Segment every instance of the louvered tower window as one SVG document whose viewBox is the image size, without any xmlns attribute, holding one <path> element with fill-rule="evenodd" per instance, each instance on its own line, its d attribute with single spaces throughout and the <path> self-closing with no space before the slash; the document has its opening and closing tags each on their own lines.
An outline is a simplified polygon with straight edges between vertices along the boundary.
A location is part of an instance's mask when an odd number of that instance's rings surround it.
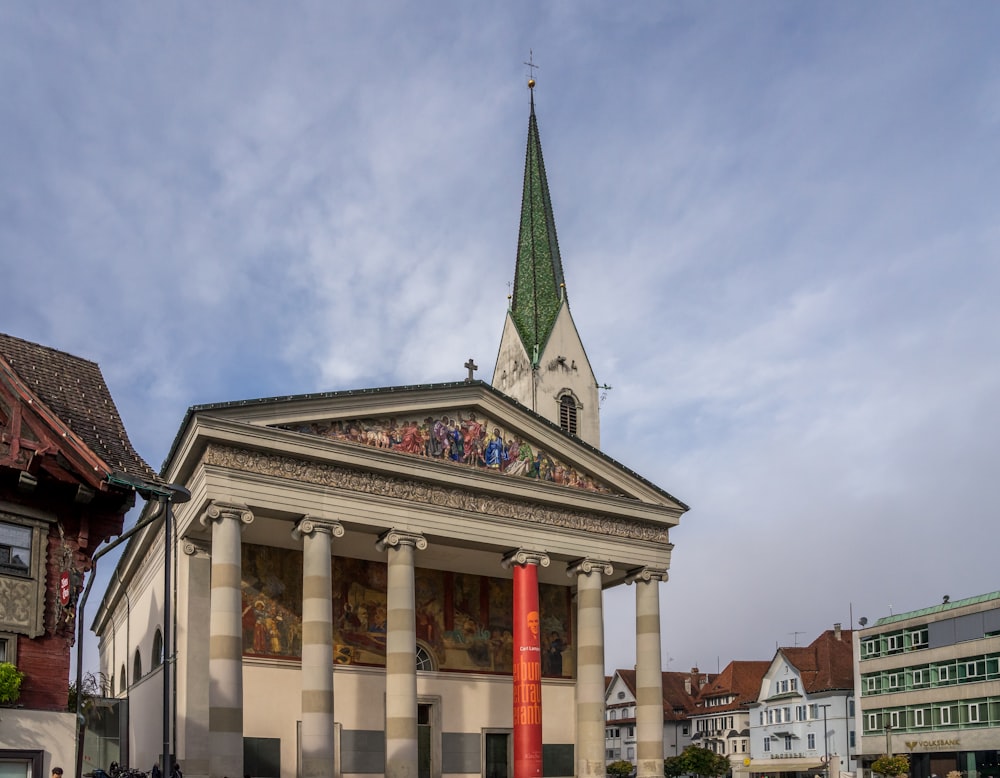
<svg viewBox="0 0 1000 778">
<path fill-rule="evenodd" d="M 560 399 L 560 426 L 563 430 L 575 435 L 577 434 L 577 407 L 575 399 L 571 394 L 564 394 Z"/>
</svg>

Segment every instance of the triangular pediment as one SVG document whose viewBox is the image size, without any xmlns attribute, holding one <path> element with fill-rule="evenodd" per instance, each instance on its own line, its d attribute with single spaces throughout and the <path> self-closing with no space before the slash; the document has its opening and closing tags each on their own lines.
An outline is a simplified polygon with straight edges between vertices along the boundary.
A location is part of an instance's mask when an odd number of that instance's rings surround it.
<svg viewBox="0 0 1000 778">
<path fill-rule="evenodd" d="M 398 462 L 400 467 L 418 464 L 451 478 L 464 471 L 497 481 L 497 489 L 535 485 L 615 498 L 637 500 L 683 514 L 685 504 L 595 449 L 482 381 L 386 388 L 265 399 L 191 408 L 190 414 L 266 427 L 278 433 L 328 442 L 331 447 L 347 447 Z"/>
</svg>

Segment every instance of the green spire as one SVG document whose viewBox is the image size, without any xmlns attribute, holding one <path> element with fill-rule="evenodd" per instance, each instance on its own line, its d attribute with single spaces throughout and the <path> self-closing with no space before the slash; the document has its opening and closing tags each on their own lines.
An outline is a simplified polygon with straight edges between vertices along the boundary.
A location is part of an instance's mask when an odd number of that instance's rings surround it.
<svg viewBox="0 0 1000 778">
<path fill-rule="evenodd" d="M 511 308 L 511 315 L 523 343 L 534 364 L 538 363 L 539 356 L 551 332 L 560 307 L 566 297 L 563 273 L 534 107 L 532 91 L 527 144 L 517 258 Z"/>
</svg>

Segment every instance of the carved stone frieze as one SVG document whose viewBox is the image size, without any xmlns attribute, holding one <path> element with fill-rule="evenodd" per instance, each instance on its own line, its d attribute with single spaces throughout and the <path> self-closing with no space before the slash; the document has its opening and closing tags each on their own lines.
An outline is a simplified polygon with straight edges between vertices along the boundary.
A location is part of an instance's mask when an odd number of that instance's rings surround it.
<svg viewBox="0 0 1000 778">
<path fill-rule="evenodd" d="M 13 632 L 28 633 L 34 625 L 34 618 L 37 605 L 36 601 L 37 585 L 33 580 L 18 580 L 3 575 L 0 579 L 0 629 Z"/>
<path fill-rule="evenodd" d="M 204 464 L 263 475 L 334 487 L 364 494 L 375 494 L 428 505 L 432 505 L 606 535 L 644 541 L 668 543 L 668 528 L 632 519 L 611 518 L 581 511 L 576 512 L 499 496 L 482 494 L 469 489 L 451 486 L 434 485 L 415 480 L 279 455 L 243 449 L 212 443 L 207 446 L 202 458 Z"/>
</svg>

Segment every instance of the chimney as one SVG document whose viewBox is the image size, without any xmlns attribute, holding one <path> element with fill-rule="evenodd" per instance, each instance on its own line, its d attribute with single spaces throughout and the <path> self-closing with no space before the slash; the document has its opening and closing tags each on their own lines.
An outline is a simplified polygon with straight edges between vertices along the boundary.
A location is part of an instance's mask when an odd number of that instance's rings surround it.
<svg viewBox="0 0 1000 778">
<path fill-rule="evenodd" d="M 840 641 L 842 640 L 841 629 L 841 623 L 834 623 L 834 636 L 835 640 Z"/>
<path fill-rule="evenodd" d="M 685 680 L 685 691 L 689 694 L 691 694 L 693 690 L 696 691 L 701 688 L 700 675 L 698 667 L 693 667 L 690 672 L 689 676 Z"/>
</svg>

